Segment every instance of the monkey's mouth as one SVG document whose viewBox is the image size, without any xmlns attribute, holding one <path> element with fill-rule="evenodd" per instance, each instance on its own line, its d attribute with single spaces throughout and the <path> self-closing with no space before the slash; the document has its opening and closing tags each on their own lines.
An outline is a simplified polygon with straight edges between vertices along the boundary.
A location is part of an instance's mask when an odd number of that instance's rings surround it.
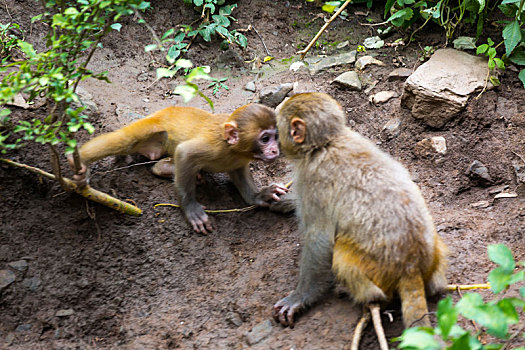
<svg viewBox="0 0 525 350">
<path fill-rule="evenodd" d="M 264 161 L 266 163 L 271 163 L 275 161 L 278 157 L 280 155 L 276 154 L 278 155 L 255 155 L 254 158 L 260 160 Z"/>
</svg>

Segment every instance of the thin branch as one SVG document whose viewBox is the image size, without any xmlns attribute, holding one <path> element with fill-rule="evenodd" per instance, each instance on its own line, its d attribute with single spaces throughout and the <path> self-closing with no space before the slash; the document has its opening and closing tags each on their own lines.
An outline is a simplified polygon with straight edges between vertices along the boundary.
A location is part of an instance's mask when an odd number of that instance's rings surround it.
<svg viewBox="0 0 525 350">
<path fill-rule="evenodd" d="M 344 10 L 351 1 L 352 0 L 346 0 L 345 2 L 334 15 L 330 18 L 328 22 L 326 22 L 316 35 L 311 41 L 305 49 L 298 52 L 297 53 L 297 54 L 301 54 L 301 60 L 303 59 L 306 54 L 318 39 L 324 31 L 331 23 L 336 18 L 338 17 L 340 13 Z"/>
<path fill-rule="evenodd" d="M 369 306 L 375 331 L 377 335 L 380 347 L 381 350 L 389 350 L 388 345 L 381 322 L 380 313 L 380 308 L 379 304 L 370 304 Z"/>
<path fill-rule="evenodd" d="M 253 25 L 250 25 L 251 29 L 252 27 L 253 29 L 257 35 L 260 39 L 263 45 L 268 56 L 272 56 L 271 55 L 262 37 Z"/>
<path fill-rule="evenodd" d="M 371 317 L 369 309 L 365 307 L 363 311 L 363 314 L 361 318 L 355 328 L 353 336 L 350 350 L 357 350 L 359 349 L 359 345 L 363 331 L 367 325 Z"/>
</svg>

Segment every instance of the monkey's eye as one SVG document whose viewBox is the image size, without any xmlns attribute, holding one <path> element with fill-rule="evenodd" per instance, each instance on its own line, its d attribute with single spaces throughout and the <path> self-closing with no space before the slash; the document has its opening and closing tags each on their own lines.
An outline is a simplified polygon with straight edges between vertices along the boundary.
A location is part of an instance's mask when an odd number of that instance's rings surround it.
<svg viewBox="0 0 525 350">
<path fill-rule="evenodd" d="M 268 143 L 270 140 L 271 139 L 269 135 L 263 135 L 261 138 L 261 142 L 264 144 Z"/>
</svg>

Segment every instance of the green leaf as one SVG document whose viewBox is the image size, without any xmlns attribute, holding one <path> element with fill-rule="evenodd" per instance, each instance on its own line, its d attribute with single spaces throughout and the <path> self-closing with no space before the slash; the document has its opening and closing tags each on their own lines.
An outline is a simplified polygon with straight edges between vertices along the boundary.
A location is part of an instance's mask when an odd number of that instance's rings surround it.
<svg viewBox="0 0 525 350">
<path fill-rule="evenodd" d="M 157 44 L 150 44 L 144 47 L 145 52 L 147 52 L 157 49 Z"/>
<path fill-rule="evenodd" d="M 203 0 L 193 0 L 194 5 L 198 7 L 203 5 Z"/>
<path fill-rule="evenodd" d="M 163 34 L 161 38 L 161 40 L 165 39 L 169 36 L 173 34 L 175 30 L 173 29 L 175 28 L 171 28 Z"/>
<path fill-rule="evenodd" d="M 519 292 L 520 292 L 520 296 L 523 298 L 525 298 L 525 287 L 520 287 Z M 525 87 L 525 82 L 524 85 Z"/>
<path fill-rule="evenodd" d="M 508 56 L 511 62 L 518 65 L 525 65 L 525 49 L 524 51 L 521 47 L 516 49 L 515 49 L 510 56 Z"/>
<path fill-rule="evenodd" d="M 495 62 L 493 58 L 489 58 L 488 63 L 488 67 L 491 71 L 492 70 L 495 68 Z"/>
<path fill-rule="evenodd" d="M 482 13 L 485 7 L 485 0 L 477 0 L 478 4 L 479 2 L 479 7 L 478 14 Z"/>
<path fill-rule="evenodd" d="M 235 35 L 237 42 L 242 48 L 246 48 L 247 46 L 247 39 L 243 34 L 239 33 L 235 33 Z"/>
<path fill-rule="evenodd" d="M 184 79 L 188 82 L 193 82 L 193 80 L 200 79 L 207 79 L 207 80 L 211 79 L 211 78 L 208 73 L 209 73 L 209 67 L 197 67 L 193 69 L 192 69 L 190 73 Z"/>
<path fill-rule="evenodd" d="M 453 305 L 452 299 L 449 295 L 446 299 L 441 300 L 438 304 L 437 314 L 438 324 L 443 338 L 447 338 L 452 328 L 452 326 L 456 324 L 458 312 Z"/>
<path fill-rule="evenodd" d="M 165 68 L 157 68 L 156 72 L 157 76 L 157 79 L 159 79 L 167 77 L 171 78 L 175 75 L 177 71 L 176 70 L 172 70 Z"/>
<path fill-rule="evenodd" d="M 487 41 L 488 45 L 492 47 L 494 44 L 493 40 L 489 37 L 488 39 L 487 37 Z"/>
<path fill-rule="evenodd" d="M 483 54 L 488 50 L 489 46 L 486 44 L 481 44 L 483 45 L 479 45 L 476 50 L 476 54 L 479 55 L 479 54 Z"/>
<path fill-rule="evenodd" d="M 472 337 L 469 333 L 465 333 L 460 337 L 454 340 L 451 346 L 446 348 L 448 349 L 446 350 L 465 350 L 472 349 L 470 346 L 470 338 Z"/>
<path fill-rule="evenodd" d="M 520 79 L 524 86 L 525 89 L 525 69 L 522 69 L 518 75 L 519 79 Z"/>
<path fill-rule="evenodd" d="M 502 32 L 504 40 L 506 52 L 506 55 L 509 56 L 514 49 L 520 42 L 522 38 L 520 28 L 520 24 L 518 20 L 514 20 L 505 27 Z"/>
<path fill-rule="evenodd" d="M 488 57 L 492 59 L 496 56 L 497 53 L 495 48 L 491 47 L 490 47 L 487 52 Z"/>
<path fill-rule="evenodd" d="M 505 271 L 502 267 L 498 267 L 489 272 L 488 279 L 491 286 L 492 291 L 496 294 L 500 293 L 502 291 L 506 289 L 509 284 L 510 279 L 512 274 Z"/>
<path fill-rule="evenodd" d="M 519 316 L 511 299 L 503 299 L 499 301 L 498 301 L 497 305 L 505 317 L 508 324 L 515 324 L 519 322 Z"/>
<path fill-rule="evenodd" d="M 505 65 L 503 61 L 502 60 L 498 58 L 494 58 L 494 62 L 495 61 L 497 67 L 502 70 L 505 69 Z"/>
<path fill-rule="evenodd" d="M 503 4 L 516 4 L 520 2 L 520 0 L 504 0 L 500 3 Z"/>
<path fill-rule="evenodd" d="M 178 47 L 172 46 L 171 46 L 166 56 L 166 61 L 167 59 L 168 63 L 173 64 L 175 61 L 180 55 L 181 51 L 176 48 Z"/>
<path fill-rule="evenodd" d="M 515 262 L 513 257 L 512 252 L 506 245 L 502 244 L 497 244 L 493 245 L 489 245 L 487 249 L 490 260 L 501 266 L 504 271 L 508 273 L 512 273 L 515 268 Z"/>
<path fill-rule="evenodd" d="M 95 130 L 94 126 L 90 123 L 87 122 L 83 123 L 83 127 L 89 134 L 93 134 Z"/>
<path fill-rule="evenodd" d="M 404 331 L 401 337 L 401 342 L 398 346 L 402 349 L 423 349 L 427 350 L 440 349 L 440 346 L 434 338 L 432 334 L 425 330 L 420 328 L 409 328 Z"/>
<path fill-rule="evenodd" d="M 405 8 L 399 11 L 398 11 L 388 18 L 386 22 L 391 22 L 396 26 L 401 26 L 405 20 L 407 21 L 411 19 L 413 15 L 413 10 L 410 8 Z"/>
<path fill-rule="evenodd" d="M 175 65 L 178 67 L 185 68 L 189 68 L 193 67 L 193 63 L 189 60 L 185 59 L 180 59 L 176 61 Z"/>
<path fill-rule="evenodd" d="M 21 51 L 30 58 L 34 58 L 36 56 L 36 52 L 31 44 L 21 40 L 18 40 L 18 43 L 17 43 Z"/>
<path fill-rule="evenodd" d="M 185 103 L 190 101 L 196 95 L 198 90 L 194 87 L 187 85 L 178 85 L 173 91 L 174 94 L 180 95 Z"/>
<path fill-rule="evenodd" d="M 494 76 L 491 76 L 490 75 L 489 80 L 492 84 L 493 85 L 496 87 L 501 85 L 501 84 L 498 78 Z"/>
<path fill-rule="evenodd" d="M 120 30 L 122 27 L 123 26 L 119 23 L 113 23 L 111 26 L 111 28 L 114 30 L 118 30 L 116 31 L 120 32 Z"/>
<path fill-rule="evenodd" d="M 390 10 L 396 1 L 397 0 L 387 0 L 385 7 L 384 16 L 384 18 L 386 18 L 390 11 Z"/>
<path fill-rule="evenodd" d="M 326 3 L 322 6 L 322 10 L 329 13 L 333 13 L 335 9 L 336 7 L 337 9 L 337 5 L 333 6 L 335 5 L 330 5 L 330 3 Z"/>
</svg>

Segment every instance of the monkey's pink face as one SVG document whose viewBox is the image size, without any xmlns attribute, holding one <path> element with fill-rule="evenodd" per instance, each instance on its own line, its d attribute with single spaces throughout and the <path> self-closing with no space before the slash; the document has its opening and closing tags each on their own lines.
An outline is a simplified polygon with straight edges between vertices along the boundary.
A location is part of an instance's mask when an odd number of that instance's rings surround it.
<svg viewBox="0 0 525 350">
<path fill-rule="evenodd" d="M 266 162 L 272 162 L 279 156 L 279 152 L 278 133 L 276 128 L 272 127 L 267 129 L 262 130 L 255 141 L 254 148 L 254 158 L 262 160 Z"/>
</svg>

